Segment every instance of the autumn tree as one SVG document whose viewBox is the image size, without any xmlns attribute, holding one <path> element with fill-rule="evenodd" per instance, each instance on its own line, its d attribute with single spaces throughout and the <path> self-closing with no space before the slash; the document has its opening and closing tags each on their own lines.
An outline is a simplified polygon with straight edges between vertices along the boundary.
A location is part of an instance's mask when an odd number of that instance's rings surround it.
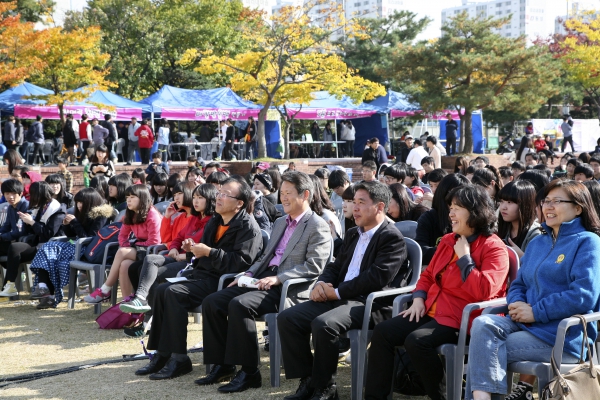
<svg viewBox="0 0 600 400">
<path fill-rule="evenodd" d="M 0 2 L 0 85 L 5 89 L 11 86 L 19 83 L 28 78 L 32 73 L 40 68 L 44 64 L 41 55 L 47 50 L 48 45 L 45 39 L 45 32 L 41 31 L 35 31 L 33 22 L 25 22 L 18 13 L 14 2 Z"/>
<path fill-rule="evenodd" d="M 547 49 L 540 46 L 527 46 L 526 37 L 506 38 L 494 32 L 510 21 L 510 16 L 501 19 L 487 18 L 469 18 L 466 12 L 458 15 L 442 27 L 442 37 L 434 42 L 420 42 L 414 46 L 402 44 L 397 47 L 393 55 L 391 68 L 386 72 L 409 96 L 411 101 L 418 102 L 425 111 L 438 111 L 450 107 L 459 110 L 461 122 L 461 150 L 467 153 L 473 152 L 471 124 L 473 111 L 486 109 L 510 111 L 517 110 L 534 112 L 550 97 L 558 92 L 552 78 L 559 73 L 557 64 L 553 63 Z"/>
<path fill-rule="evenodd" d="M 220 75 L 209 77 L 176 63 L 187 49 L 195 47 L 202 51 L 212 48 L 216 51 L 236 54 L 245 47 L 237 26 L 244 23 L 242 16 L 244 9 L 241 1 L 213 0 L 89 0 L 86 8 L 81 12 L 68 13 L 64 26 L 68 30 L 93 26 L 100 26 L 103 34 L 101 45 L 102 51 L 111 55 L 108 65 L 110 72 L 108 79 L 118 84 L 117 92 L 126 97 L 140 99 L 153 93 L 165 85 L 189 88 L 212 88 L 216 86 L 224 86 L 226 82 Z"/>
<path fill-rule="evenodd" d="M 346 64 L 364 78 L 379 83 L 384 83 L 384 79 L 378 69 L 388 69 L 390 65 L 390 57 L 394 48 L 400 43 L 410 43 L 424 30 L 431 21 L 428 17 L 417 19 L 417 14 L 406 10 L 395 11 L 385 18 L 358 18 L 357 23 L 361 25 L 368 35 L 351 39 L 343 38 L 338 41 L 343 55 L 343 59 Z"/>
<path fill-rule="evenodd" d="M 306 4 L 302 6 L 285 6 L 267 22 L 260 15 L 245 19 L 245 24 L 240 26 L 244 39 L 249 43 L 250 49 L 240 54 L 219 53 L 213 50 L 203 52 L 195 48 L 190 49 L 181 60 L 182 65 L 198 64 L 196 71 L 208 75 L 223 73 L 229 75 L 232 89 L 257 102 L 263 106 L 258 117 L 257 137 L 260 157 L 266 157 L 266 145 L 264 125 L 268 110 L 272 105 L 281 106 L 286 103 L 306 104 L 312 100 L 311 92 L 321 90 L 327 90 L 336 95 L 347 94 L 357 102 L 385 94 L 384 88 L 380 85 L 359 77 L 347 66 L 336 52 L 340 48 L 331 42 L 332 36 L 344 29 L 345 33 L 351 37 L 359 34 L 354 25 L 344 20 L 342 9 L 321 2 Z M 285 155 L 289 155 L 289 130 L 284 136 L 285 146 Z"/>
<path fill-rule="evenodd" d="M 105 79 L 109 71 L 105 68 L 110 56 L 101 52 L 100 47 L 101 33 L 99 28 L 92 28 L 76 30 L 67 32 L 60 28 L 51 28 L 46 30 L 45 39 L 48 47 L 42 55 L 43 66 L 32 74 L 32 81 L 53 91 L 54 94 L 35 96 L 35 99 L 44 100 L 49 104 L 56 104 L 59 109 L 61 122 L 64 118 L 63 107 L 65 102 L 80 101 L 89 96 L 88 91 L 75 91 L 83 86 L 93 86 L 95 90 L 102 90 L 114 85 Z"/>
<path fill-rule="evenodd" d="M 42 22 L 53 13 L 56 4 L 55 0 L 0 0 L 0 3 L 11 3 L 15 5 L 14 11 L 20 15 L 22 20 L 26 22 L 34 22 L 32 23 Z"/>
</svg>

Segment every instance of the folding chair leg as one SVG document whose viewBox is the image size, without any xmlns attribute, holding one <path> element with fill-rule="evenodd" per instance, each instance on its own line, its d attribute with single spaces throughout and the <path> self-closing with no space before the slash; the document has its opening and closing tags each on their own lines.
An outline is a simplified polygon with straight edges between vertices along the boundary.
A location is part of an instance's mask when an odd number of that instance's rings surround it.
<svg viewBox="0 0 600 400">
<path fill-rule="evenodd" d="M 280 379 L 282 359 L 280 338 L 279 337 L 277 323 L 277 313 L 269 313 L 264 316 L 265 321 L 269 329 L 269 342 L 270 364 L 270 378 L 272 387 L 280 387 Z"/>
<path fill-rule="evenodd" d="M 201 324 L 201 313 L 193 313 L 194 321 L 195 324 Z"/>
<path fill-rule="evenodd" d="M 68 303 L 68 307 L 69 309 L 73 309 L 75 304 L 76 290 L 77 292 L 76 286 L 77 288 L 77 270 L 74 268 L 70 268 L 69 276 Z"/>
<path fill-rule="evenodd" d="M 101 287 L 105 280 L 103 279 L 104 273 L 102 270 L 102 266 L 98 265 L 93 267 L 94 288 L 92 288 L 90 283 L 90 293 L 97 288 Z M 94 315 L 98 315 L 102 313 L 102 307 L 101 303 L 94 304 Z M 90 275 L 87 282 L 92 282 L 92 275 Z"/>
<path fill-rule="evenodd" d="M 361 374 L 362 362 L 362 358 L 360 352 L 360 347 L 361 331 L 356 329 L 348 332 L 348 337 L 350 338 L 351 348 L 351 369 L 352 383 L 351 400 L 358 400 L 362 399 L 363 380 L 359 378 L 363 375 Z"/>
</svg>

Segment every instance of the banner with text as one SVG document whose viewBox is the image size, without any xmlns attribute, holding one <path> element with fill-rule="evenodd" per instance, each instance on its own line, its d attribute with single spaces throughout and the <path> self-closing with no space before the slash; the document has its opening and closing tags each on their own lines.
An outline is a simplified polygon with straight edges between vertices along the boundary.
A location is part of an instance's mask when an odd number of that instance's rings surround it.
<svg viewBox="0 0 600 400">
<path fill-rule="evenodd" d="M 81 119 L 82 114 L 87 114 L 90 121 L 92 118 L 104 119 L 104 114 L 111 114 L 114 120 L 123 121 L 135 118 L 141 119 L 142 115 L 142 110 L 133 108 L 123 108 L 103 109 L 92 106 L 64 105 L 64 115 L 72 114 L 75 119 Z M 51 120 L 60 118 L 58 106 L 53 105 L 47 106 L 37 106 L 15 105 L 14 112 L 14 116 L 24 119 L 35 119 L 37 115 L 41 115 L 45 119 Z"/>
<path fill-rule="evenodd" d="M 288 113 L 296 119 L 304 119 L 308 120 L 323 119 L 352 119 L 369 117 L 378 112 L 374 110 L 363 110 L 341 109 L 306 109 L 296 110 L 287 108 Z"/>
<path fill-rule="evenodd" d="M 251 116 L 257 119 L 260 109 L 188 109 L 162 108 L 161 113 L 161 117 L 173 120 L 204 121 L 220 121 L 228 119 L 235 120 L 244 120 Z"/>
</svg>

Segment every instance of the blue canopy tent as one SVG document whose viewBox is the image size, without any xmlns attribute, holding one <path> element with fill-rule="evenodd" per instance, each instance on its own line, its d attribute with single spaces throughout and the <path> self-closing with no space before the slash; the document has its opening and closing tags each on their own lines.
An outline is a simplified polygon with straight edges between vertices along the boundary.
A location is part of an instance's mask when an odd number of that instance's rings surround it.
<svg viewBox="0 0 600 400">
<path fill-rule="evenodd" d="M 307 105 L 293 104 L 286 105 L 289 114 L 296 119 L 311 120 L 342 120 L 351 119 L 356 129 L 354 152 L 356 154 L 362 154 L 366 140 L 374 137 L 378 137 L 381 143 L 386 143 L 388 139 L 387 123 L 377 114 L 381 112 L 380 107 L 364 103 L 355 104 L 349 96 L 343 96 L 339 99 L 335 96 L 326 91 L 318 91 L 311 93 L 314 99 Z"/>
<path fill-rule="evenodd" d="M 139 103 L 108 91 L 96 90 L 97 91 L 90 92 L 87 98 L 81 102 L 77 102 L 74 104 L 82 104 L 86 103 L 97 104 L 102 104 L 119 109 L 141 109 L 143 113 L 149 113 L 153 110 L 151 106 L 143 103 Z M 87 89 L 85 87 L 75 90 L 77 91 L 82 91 Z"/>
<path fill-rule="evenodd" d="M 14 107 L 16 104 L 31 105 L 41 105 L 45 102 L 38 100 L 32 100 L 24 98 L 27 96 L 52 94 L 54 92 L 27 82 L 25 82 L 0 93 L 0 111 L 4 114 L 12 115 L 14 112 Z"/>
</svg>

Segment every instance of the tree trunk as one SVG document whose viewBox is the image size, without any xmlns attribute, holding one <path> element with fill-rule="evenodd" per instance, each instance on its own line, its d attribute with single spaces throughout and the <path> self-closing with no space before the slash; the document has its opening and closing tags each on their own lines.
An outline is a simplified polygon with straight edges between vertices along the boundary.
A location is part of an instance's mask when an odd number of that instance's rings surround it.
<svg viewBox="0 0 600 400">
<path fill-rule="evenodd" d="M 257 129 L 257 133 L 256 133 L 258 145 L 258 158 L 263 158 L 267 157 L 266 145 L 265 126 L 265 122 L 267 115 L 269 109 L 272 103 L 272 99 L 268 99 L 264 105 L 263 110 L 262 108 L 258 115 Z"/>
<path fill-rule="evenodd" d="M 550 101 L 548 101 L 548 114 L 547 118 L 550 119 L 552 119 L 552 102 Z"/>
<path fill-rule="evenodd" d="M 458 153 L 464 153 L 465 138 L 464 119 L 464 115 L 461 115 L 459 111 L 460 125 L 460 127 L 458 149 Z"/>
<path fill-rule="evenodd" d="M 463 153 L 472 153 L 473 151 L 472 123 L 472 112 L 469 110 L 465 110 L 464 115 L 461 119 L 461 121 L 464 126 L 464 142 Z"/>
<path fill-rule="evenodd" d="M 289 140 L 289 134 L 291 125 L 293 121 L 294 120 L 289 120 L 286 118 L 284 118 L 284 154 L 283 158 L 286 159 L 290 159 Z"/>
</svg>

